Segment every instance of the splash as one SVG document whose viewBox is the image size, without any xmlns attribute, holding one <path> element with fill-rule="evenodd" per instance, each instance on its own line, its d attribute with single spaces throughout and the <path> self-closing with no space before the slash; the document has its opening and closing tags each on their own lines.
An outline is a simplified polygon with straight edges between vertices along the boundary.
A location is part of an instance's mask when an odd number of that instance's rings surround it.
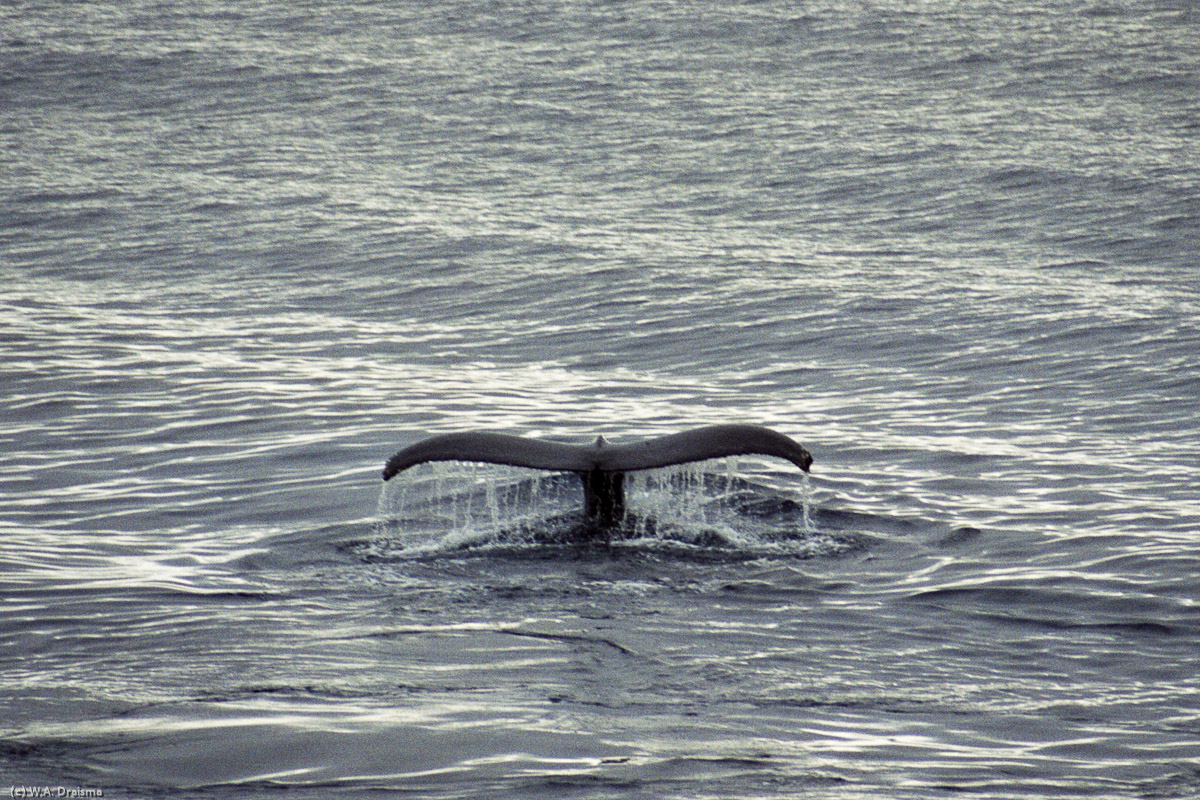
<svg viewBox="0 0 1200 800">
<path fill-rule="evenodd" d="M 581 494 L 574 476 L 551 474 L 536 470 L 466 462 L 433 462 L 408 469 L 403 478 L 385 482 L 377 504 L 375 530 L 376 537 L 411 547 L 437 543 L 447 547 L 464 547 L 493 539 L 498 531 L 529 528 L 536 520 L 579 507 Z"/>
<path fill-rule="evenodd" d="M 589 528 L 581 513 L 583 488 L 575 475 L 469 462 L 432 462 L 407 469 L 402 479 L 385 482 L 376 508 L 375 545 L 380 555 L 417 555 L 494 546 L 514 547 L 586 541 L 618 541 L 624 546 L 651 546 L 663 542 L 751 551 L 765 546 L 812 541 L 817 533 L 811 517 L 811 485 L 805 473 L 798 497 L 754 480 L 765 475 L 760 459 L 731 457 L 626 473 L 627 515 L 610 534 Z"/>
<path fill-rule="evenodd" d="M 811 477 L 809 471 L 802 474 L 801 494 L 802 518 L 803 529 L 805 533 L 812 534 L 817 532 L 811 515 L 812 501 L 812 496 Z"/>
</svg>

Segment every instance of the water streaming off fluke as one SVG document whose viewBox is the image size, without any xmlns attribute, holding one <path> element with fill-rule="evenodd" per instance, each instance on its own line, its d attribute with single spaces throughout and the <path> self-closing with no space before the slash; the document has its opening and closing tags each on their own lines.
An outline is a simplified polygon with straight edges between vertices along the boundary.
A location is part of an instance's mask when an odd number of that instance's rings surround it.
<svg viewBox="0 0 1200 800">
<path fill-rule="evenodd" d="M 580 509 L 582 490 L 577 476 L 508 466 L 452 461 L 424 463 L 383 484 L 377 506 L 376 547 L 394 556 L 451 553 L 477 548 L 571 544 L 652 548 L 669 543 L 721 549 L 732 555 L 812 555 L 837 545 L 828 537 L 823 538 L 812 522 L 810 488 L 807 472 L 794 474 L 795 492 L 785 492 L 754 480 L 772 459 L 727 457 L 626 473 L 627 511 L 610 532 L 590 526 Z"/>
</svg>

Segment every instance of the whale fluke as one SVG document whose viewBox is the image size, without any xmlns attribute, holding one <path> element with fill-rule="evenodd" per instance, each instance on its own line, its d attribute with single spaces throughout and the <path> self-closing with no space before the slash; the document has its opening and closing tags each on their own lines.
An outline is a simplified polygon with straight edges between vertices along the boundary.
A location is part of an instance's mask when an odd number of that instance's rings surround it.
<svg viewBox="0 0 1200 800">
<path fill-rule="evenodd" d="M 436 461 L 470 461 L 573 473 L 579 476 L 584 486 L 586 515 L 604 524 L 612 524 L 624 515 L 624 473 L 735 455 L 765 455 L 787 460 L 807 473 L 813 458 L 803 447 L 785 435 L 761 426 L 744 424 L 714 425 L 628 444 L 612 445 L 599 436 L 591 445 L 576 445 L 532 439 L 500 433 L 478 432 L 451 433 L 432 437 L 400 450 L 387 461 L 382 477 L 386 482 L 400 472 L 418 464 Z"/>
</svg>

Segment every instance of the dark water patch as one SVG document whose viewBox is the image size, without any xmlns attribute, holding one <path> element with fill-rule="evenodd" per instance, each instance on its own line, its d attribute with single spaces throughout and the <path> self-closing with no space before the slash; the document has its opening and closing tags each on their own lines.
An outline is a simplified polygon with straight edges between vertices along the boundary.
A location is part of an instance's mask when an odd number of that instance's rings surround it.
<svg viewBox="0 0 1200 800">
<path fill-rule="evenodd" d="M 1194 626 L 1182 627 L 1178 625 L 1148 620 L 1114 621 L 1107 622 L 1075 621 L 1032 613 L 975 611 L 973 615 L 1003 625 L 1009 625 L 1041 631 L 1084 634 L 1093 633 L 1106 633 L 1121 634 L 1136 640 L 1143 640 L 1147 637 L 1175 637 L 1195 634 Z"/>
<path fill-rule="evenodd" d="M 1200 796 L 1200 769 L 1183 764 L 1174 765 L 1161 776 L 1135 782 L 1136 796 L 1148 800 L 1157 800 L 1178 799 Z"/>
<path fill-rule="evenodd" d="M 1123 593 L 1115 587 L 1088 586 L 1086 581 L 1065 579 L 1063 588 L 1040 587 L 1033 585 L 959 587 L 946 587 L 923 590 L 907 595 L 906 601 L 932 605 L 1000 623 L 1050 631 L 1111 632 L 1140 637 L 1147 635 L 1173 637 L 1192 634 L 1196 626 L 1190 622 L 1184 622 L 1179 605 L 1152 596 Z"/>
<path fill-rule="evenodd" d="M 761 569 L 762 559 L 755 562 L 756 568 L 751 577 L 744 577 L 734 580 L 714 579 L 714 583 L 723 598 L 736 597 L 753 603 L 785 600 L 791 602 L 801 602 L 805 598 L 818 598 L 836 595 L 853 588 L 854 584 L 850 582 L 808 576 L 804 581 L 797 581 L 794 576 L 778 576 L 768 573 L 768 577 L 764 577 Z"/>
<path fill-rule="evenodd" d="M 918 531 L 930 527 L 930 523 L 922 520 L 861 511 L 845 508 L 818 506 L 814 511 L 813 516 L 818 530 L 842 531 L 850 532 L 859 531 L 866 536 L 891 534 L 900 535 L 910 535 Z"/>
<path fill-rule="evenodd" d="M 338 684 L 319 684 L 311 683 L 298 685 L 275 683 L 236 686 L 225 689 L 213 689 L 200 692 L 192 700 L 198 703 L 236 703 L 264 695 L 306 699 L 310 698 L 338 702 L 377 698 L 379 694 L 378 688 L 374 686 L 359 688 Z"/>
<path fill-rule="evenodd" d="M 977 528 L 969 526 L 961 526 L 938 538 L 935 544 L 939 547 L 950 548 L 955 548 L 973 543 L 984 535 L 983 531 Z"/>
</svg>

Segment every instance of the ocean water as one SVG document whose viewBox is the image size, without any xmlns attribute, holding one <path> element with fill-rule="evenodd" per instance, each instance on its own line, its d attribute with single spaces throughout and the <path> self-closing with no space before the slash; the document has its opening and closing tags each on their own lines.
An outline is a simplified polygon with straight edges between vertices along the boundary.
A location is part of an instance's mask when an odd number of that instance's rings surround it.
<svg viewBox="0 0 1200 800">
<path fill-rule="evenodd" d="M 1188 0 L 710 2 L 50 2 L 0 6 L 0 794 L 71 790 L 105 796 L 673 798 L 1196 797 L 1200 785 L 1200 11 Z M 766 424 L 802 442 L 816 458 L 808 484 L 789 464 L 748 457 L 646 478 L 634 503 L 657 524 L 607 546 L 556 541 L 580 500 L 570 479 L 494 468 L 421 468 L 383 485 L 379 471 L 391 452 L 433 433 L 484 428 L 566 441 L 628 441 L 722 421 Z"/>
</svg>

